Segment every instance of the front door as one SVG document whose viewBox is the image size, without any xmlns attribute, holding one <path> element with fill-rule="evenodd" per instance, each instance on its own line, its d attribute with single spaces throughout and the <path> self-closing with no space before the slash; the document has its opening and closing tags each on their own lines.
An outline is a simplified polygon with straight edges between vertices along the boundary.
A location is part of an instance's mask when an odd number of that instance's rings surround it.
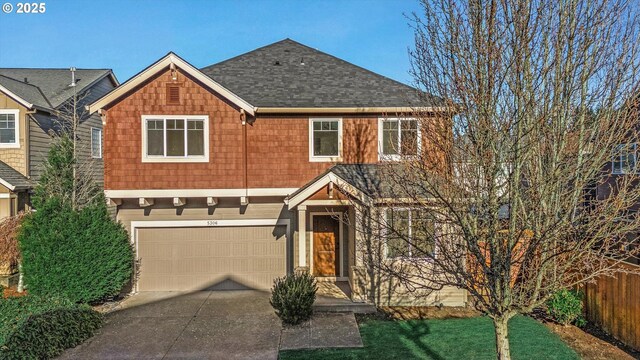
<svg viewBox="0 0 640 360">
<path fill-rule="evenodd" d="M 313 271 L 313 276 L 337 276 L 340 271 L 339 265 L 340 263 L 340 237 L 339 230 L 340 226 L 339 221 L 330 215 L 315 215 L 313 218 Z"/>
</svg>

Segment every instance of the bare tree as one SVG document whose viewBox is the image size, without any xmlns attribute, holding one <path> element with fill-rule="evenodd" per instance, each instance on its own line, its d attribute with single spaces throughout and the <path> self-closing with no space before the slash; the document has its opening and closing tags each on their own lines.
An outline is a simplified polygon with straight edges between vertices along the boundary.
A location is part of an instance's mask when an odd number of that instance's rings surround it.
<svg viewBox="0 0 640 360">
<path fill-rule="evenodd" d="M 404 211 L 380 211 L 380 204 L 368 210 L 371 226 L 382 229 L 386 243 L 385 251 L 401 255 L 402 261 L 370 261 L 371 265 L 398 278 L 411 290 L 439 290 L 446 286 L 460 287 L 473 296 L 475 306 L 488 314 L 494 322 L 498 359 L 510 359 L 507 322 L 516 314 L 529 312 L 542 305 L 556 290 L 571 287 L 617 271 L 616 264 L 638 253 L 633 244 L 640 225 L 636 210 L 640 194 L 634 160 L 638 126 L 637 108 L 628 102 L 638 94 L 639 43 L 638 4 L 623 0 L 569 0 L 547 1 L 523 0 L 422 0 L 423 13 L 414 15 L 415 47 L 411 52 L 416 86 L 442 100 L 442 111 L 416 110 L 423 143 L 414 145 L 419 154 L 383 167 L 384 199 L 399 199 L 382 207 L 405 207 Z M 399 153 L 408 153 L 410 136 L 401 135 Z M 611 165 L 626 175 L 611 175 Z"/>
</svg>

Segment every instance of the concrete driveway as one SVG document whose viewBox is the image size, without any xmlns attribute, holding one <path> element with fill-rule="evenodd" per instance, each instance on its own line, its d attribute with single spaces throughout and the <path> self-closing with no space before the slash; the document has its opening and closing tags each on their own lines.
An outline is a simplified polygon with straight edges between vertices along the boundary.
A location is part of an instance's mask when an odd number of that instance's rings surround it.
<svg viewBox="0 0 640 360">
<path fill-rule="evenodd" d="M 76 348 L 68 350 L 61 355 L 61 359 L 277 359 L 281 332 L 281 325 L 269 303 L 267 292 L 250 291 L 204 291 L 195 293 L 155 292 L 139 293 L 124 301 L 121 309 L 108 315 L 105 326 L 95 336 Z"/>
</svg>

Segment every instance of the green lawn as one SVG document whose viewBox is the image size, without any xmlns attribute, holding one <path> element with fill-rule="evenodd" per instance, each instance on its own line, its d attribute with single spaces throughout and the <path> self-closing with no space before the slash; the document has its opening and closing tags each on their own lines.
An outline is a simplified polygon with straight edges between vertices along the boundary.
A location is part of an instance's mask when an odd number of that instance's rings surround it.
<svg viewBox="0 0 640 360">
<path fill-rule="evenodd" d="M 383 320 L 365 320 L 359 326 L 365 348 L 355 349 L 333 349 L 282 351 L 279 356 L 281 360 L 326 359 L 491 359 L 496 359 L 493 325 L 490 319 L 486 317 L 476 317 L 478 318 L 435 320 L 389 321 Z M 512 319 L 509 324 L 512 356 L 513 360 L 536 359 L 579 359 L 579 356 L 543 325 L 533 319 L 523 316 L 519 316 Z"/>
</svg>

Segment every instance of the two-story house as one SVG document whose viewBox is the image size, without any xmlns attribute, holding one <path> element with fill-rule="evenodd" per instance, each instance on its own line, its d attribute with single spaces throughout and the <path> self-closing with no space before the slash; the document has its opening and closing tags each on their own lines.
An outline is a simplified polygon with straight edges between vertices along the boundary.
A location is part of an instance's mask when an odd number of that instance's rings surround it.
<svg viewBox="0 0 640 360">
<path fill-rule="evenodd" d="M 360 233 L 355 227 L 360 216 L 356 202 L 376 203 L 369 185 L 376 182 L 379 161 L 413 154 L 421 142 L 419 123 L 411 115 L 416 107 L 438 112 L 437 100 L 428 101 L 415 89 L 299 43 L 286 39 L 199 70 L 175 54 L 169 53 L 90 106 L 90 111 L 100 113 L 104 126 L 105 195 L 110 203 L 117 206 L 117 218 L 129 230 L 139 264 L 135 291 L 181 291 L 206 289 L 271 288 L 274 278 L 304 267 L 320 280 L 344 281 L 351 287 L 353 300 L 393 304 L 430 304 L 463 305 L 467 299 L 464 291 L 449 287 L 418 298 L 393 279 L 376 282 L 364 266 L 367 251 Z"/>
<path fill-rule="evenodd" d="M 93 173 L 97 182 L 102 184 L 103 165 L 102 160 L 102 122 L 98 115 L 91 115 L 82 109 L 87 104 L 103 96 L 117 86 L 118 82 L 111 70 L 105 69 L 76 69 L 73 75 L 70 69 L 16 68 L 0 68 L 0 218 L 13 215 L 29 207 L 29 194 L 42 172 L 44 162 L 50 146 L 52 137 L 62 129 L 64 123 L 72 112 L 71 102 L 75 95 L 78 100 L 78 114 L 80 118 L 77 135 L 83 146 L 79 147 L 81 157 L 86 158 L 94 169 Z"/>
</svg>

